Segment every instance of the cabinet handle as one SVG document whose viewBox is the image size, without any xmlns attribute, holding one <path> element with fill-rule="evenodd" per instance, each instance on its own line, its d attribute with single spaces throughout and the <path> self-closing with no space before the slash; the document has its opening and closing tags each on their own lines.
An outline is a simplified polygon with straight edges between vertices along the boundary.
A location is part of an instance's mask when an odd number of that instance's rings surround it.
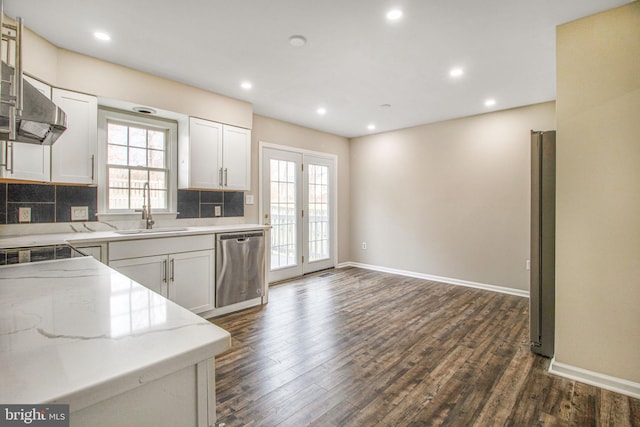
<svg viewBox="0 0 640 427">
<path fill-rule="evenodd" d="M 0 164 L 0 166 L 3 166 L 8 172 L 8 146 L 9 142 L 7 141 L 0 141 L 0 143 L 4 143 L 4 163 Z"/>
<path fill-rule="evenodd" d="M 226 167 L 224 170 L 224 186 L 228 186 L 228 170 Z"/>
<path fill-rule="evenodd" d="M 94 182 L 95 176 L 94 174 L 95 170 L 95 155 L 92 155 L 91 158 L 91 181 Z"/>
<path fill-rule="evenodd" d="M 11 166 L 9 169 L 9 160 L 7 160 L 7 164 L 6 167 L 7 171 L 11 173 L 12 175 L 14 172 L 14 144 L 12 141 L 11 143 L 7 143 L 7 151 L 10 147 L 11 151 L 10 160 Z"/>
<path fill-rule="evenodd" d="M 9 122 L 8 126 L 9 138 L 11 140 L 15 140 L 16 138 L 16 109 L 15 105 L 10 104 L 9 107 Z M 10 76 L 12 87 L 13 89 L 15 86 L 13 80 L 13 76 Z"/>
<path fill-rule="evenodd" d="M 219 170 L 219 186 L 222 187 L 223 185 L 223 170 L 221 167 Z"/>
<path fill-rule="evenodd" d="M 170 264 L 171 276 L 170 278 L 171 282 L 174 282 L 175 278 L 174 273 L 175 273 L 174 262 L 174 258 L 172 258 L 170 260 Z"/>
<path fill-rule="evenodd" d="M 167 281 L 167 262 L 166 258 L 163 262 L 163 283 L 166 283 Z"/>
</svg>

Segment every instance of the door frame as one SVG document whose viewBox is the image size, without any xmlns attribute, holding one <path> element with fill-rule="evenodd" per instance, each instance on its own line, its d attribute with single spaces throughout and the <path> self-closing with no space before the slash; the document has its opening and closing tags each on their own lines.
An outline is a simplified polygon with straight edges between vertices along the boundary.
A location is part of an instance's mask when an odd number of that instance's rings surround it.
<svg viewBox="0 0 640 427">
<path fill-rule="evenodd" d="M 331 244 L 330 251 L 334 254 L 333 261 L 333 267 L 337 266 L 339 257 L 338 248 L 338 234 L 339 224 L 338 209 L 337 205 L 339 188 L 338 175 L 338 156 L 334 154 L 310 150 L 306 149 L 267 142 L 259 139 L 258 160 L 258 188 L 259 222 L 264 225 L 265 221 L 263 185 L 263 151 L 265 148 L 272 149 L 300 154 L 304 157 L 305 155 L 323 158 L 333 161 L 333 173 L 331 178 L 334 184 L 333 193 L 331 196 L 331 213 L 335 225 L 330 232 Z M 268 251 L 269 256 L 267 260 L 267 272 L 270 274 L 271 269 L 270 265 L 270 251 Z"/>
</svg>

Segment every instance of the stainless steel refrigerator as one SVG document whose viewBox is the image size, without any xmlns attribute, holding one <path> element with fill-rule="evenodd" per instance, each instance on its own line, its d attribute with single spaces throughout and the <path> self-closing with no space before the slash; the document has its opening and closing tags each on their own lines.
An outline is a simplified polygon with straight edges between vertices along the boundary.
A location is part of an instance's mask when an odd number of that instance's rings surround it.
<svg viewBox="0 0 640 427">
<path fill-rule="evenodd" d="M 555 175 L 556 131 L 535 131 L 531 130 L 531 236 L 530 291 L 530 332 L 531 350 L 535 353 L 552 358 L 554 352 L 555 294 Z"/>
</svg>

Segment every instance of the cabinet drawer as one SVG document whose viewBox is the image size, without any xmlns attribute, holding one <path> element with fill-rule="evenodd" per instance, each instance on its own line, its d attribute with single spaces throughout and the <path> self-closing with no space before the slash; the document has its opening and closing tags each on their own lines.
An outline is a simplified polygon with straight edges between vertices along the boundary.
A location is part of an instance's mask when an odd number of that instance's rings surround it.
<svg viewBox="0 0 640 427">
<path fill-rule="evenodd" d="M 214 249 L 215 242 L 214 235 L 202 235 L 178 237 L 152 238 L 114 242 L 109 242 L 109 261 L 141 257 L 202 250 Z"/>
</svg>

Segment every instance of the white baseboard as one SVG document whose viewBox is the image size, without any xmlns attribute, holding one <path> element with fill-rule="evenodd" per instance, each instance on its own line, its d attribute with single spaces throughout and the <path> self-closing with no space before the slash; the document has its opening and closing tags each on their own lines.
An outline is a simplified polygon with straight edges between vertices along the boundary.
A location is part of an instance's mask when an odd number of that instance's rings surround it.
<svg viewBox="0 0 640 427">
<path fill-rule="evenodd" d="M 598 387 L 635 398 L 640 400 L 640 383 L 637 383 L 622 379 L 591 371 L 570 365 L 558 362 L 553 358 L 548 369 L 550 373 L 562 377 Z"/>
<path fill-rule="evenodd" d="M 486 284 L 432 275 L 378 266 L 353 262 L 339 263 L 336 268 L 351 267 L 355 267 L 405 276 L 456 285 L 480 289 L 529 298 L 529 292 L 527 291 L 499 286 Z"/>
</svg>

